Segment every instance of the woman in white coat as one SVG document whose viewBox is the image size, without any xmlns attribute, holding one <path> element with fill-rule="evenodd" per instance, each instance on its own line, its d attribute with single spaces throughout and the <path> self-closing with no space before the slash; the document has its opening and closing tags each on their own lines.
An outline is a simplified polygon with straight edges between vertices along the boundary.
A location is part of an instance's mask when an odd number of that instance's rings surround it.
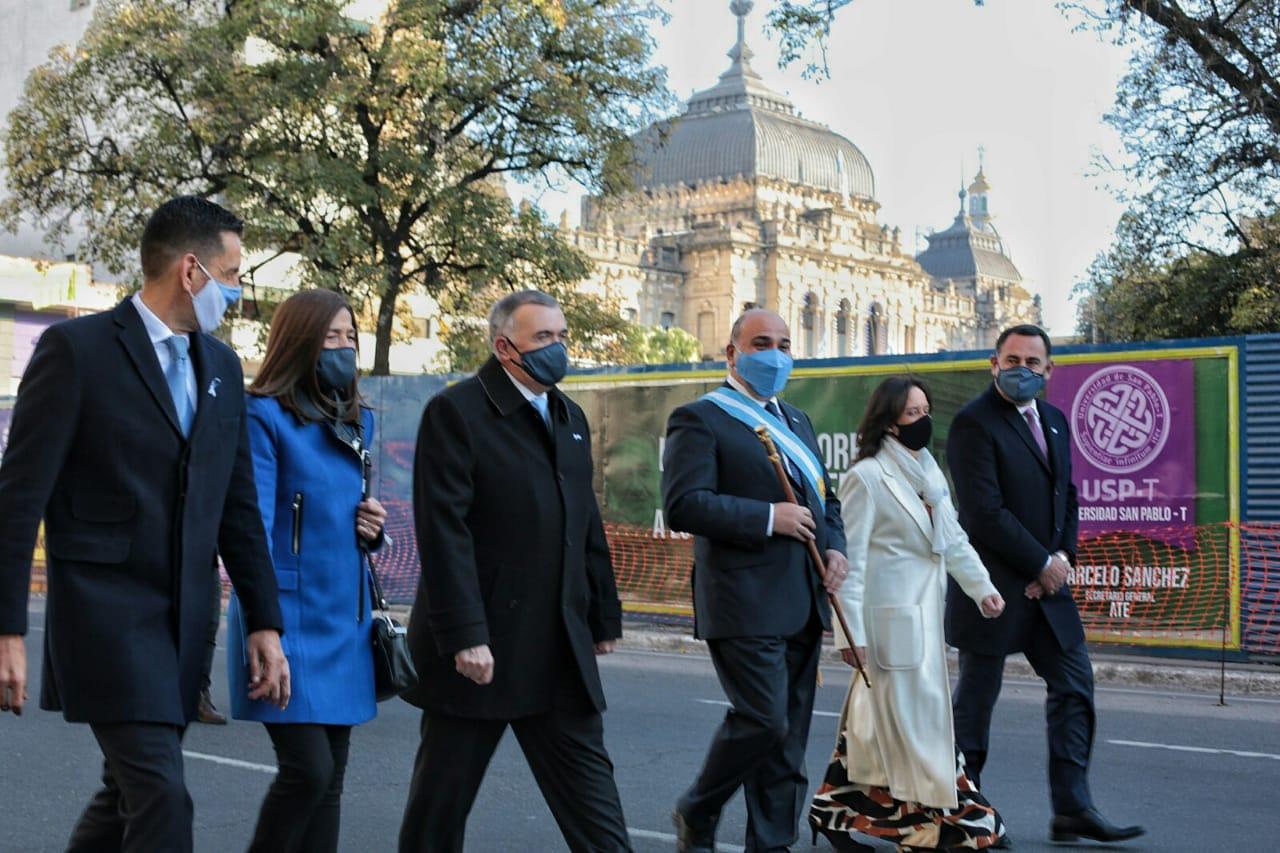
<svg viewBox="0 0 1280 853">
<path fill-rule="evenodd" d="M 928 389 L 914 377 L 890 377 L 874 390 L 858 432 L 858 459 L 840 486 L 850 569 L 839 595 L 853 641 L 836 629 L 836 642 L 847 662 L 863 661 L 872 686 L 868 689 L 857 676 L 851 684 L 833 757 L 808 815 L 815 839 L 820 831 L 839 851 L 871 850 L 851 837 L 856 832 L 897 843 L 904 850 L 963 850 L 1006 846 L 1003 821 L 965 776 L 962 757 L 955 749 L 943 625 L 946 578 L 948 573 L 988 619 L 998 616 L 1005 605 L 957 520 L 944 475 L 927 449 L 932 429 Z"/>
</svg>

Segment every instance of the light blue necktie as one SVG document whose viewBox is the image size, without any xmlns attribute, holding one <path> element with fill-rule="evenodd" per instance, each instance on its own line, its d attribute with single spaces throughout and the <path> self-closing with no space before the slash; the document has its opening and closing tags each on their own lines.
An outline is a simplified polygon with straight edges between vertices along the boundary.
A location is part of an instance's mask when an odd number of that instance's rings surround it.
<svg viewBox="0 0 1280 853">
<path fill-rule="evenodd" d="M 174 335 L 164 340 L 170 351 L 170 363 L 166 372 L 166 381 L 173 400 L 182 432 L 185 437 L 189 434 L 195 411 L 188 390 L 188 378 L 190 374 L 189 341 L 185 337 Z"/>
<path fill-rule="evenodd" d="M 531 403 L 538 412 L 548 430 L 551 430 L 551 424 L 548 405 L 548 398 L 544 395 L 539 397 L 532 397 Z"/>
</svg>

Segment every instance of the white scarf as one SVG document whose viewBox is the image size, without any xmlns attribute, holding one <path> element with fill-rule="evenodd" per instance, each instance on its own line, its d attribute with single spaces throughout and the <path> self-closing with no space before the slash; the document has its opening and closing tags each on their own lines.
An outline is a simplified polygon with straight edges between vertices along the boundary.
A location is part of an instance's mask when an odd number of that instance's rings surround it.
<svg viewBox="0 0 1280 853">
<path fill-rule="evenodd" d="M 893 436 L 887 435 L 881 445 L 881 452 L 888 452 L 904 475 L 909 485 L 932 509 L 932 552 L 943 556 L 956 544 L 965 540 L 965 535 L 959 524 L 949 496 L 949 490 L 946 479 L 933 456 L 925 450 L 917 458 Z"/>
</svg>

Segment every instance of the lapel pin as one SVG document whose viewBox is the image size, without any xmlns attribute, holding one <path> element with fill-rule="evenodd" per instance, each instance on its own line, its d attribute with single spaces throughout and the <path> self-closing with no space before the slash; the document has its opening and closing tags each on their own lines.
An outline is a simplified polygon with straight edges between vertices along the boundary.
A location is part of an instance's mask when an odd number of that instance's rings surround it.
<svg viewBox="0 0 1280 853">
<path fill-rule="evenodd" d="M 1050 431 L 1055 435 L 1059 434 L 1058 433 L 1058 430 L 1054 427 L 1050 427 Z"/>
<path fill-rule="evenodd" d="M 581 434 L 574 432 L 572 435 L 573 440 L 578 441 L 583 441 Z"/>
<path fill-rule="evenodd" d="M 215 397 L 217 396 L 217 390 L 221 382 L 221 378 L 216 377 L 210 381 L 207 391 L 208 396 Z"/>
</svg>

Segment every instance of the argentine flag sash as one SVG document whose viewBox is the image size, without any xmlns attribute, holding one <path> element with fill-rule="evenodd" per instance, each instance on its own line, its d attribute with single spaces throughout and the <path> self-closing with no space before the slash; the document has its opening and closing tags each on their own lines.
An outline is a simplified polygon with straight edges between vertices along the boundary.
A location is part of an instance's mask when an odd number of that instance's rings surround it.
<svg viewBox="0 0 1280 853">
<path fill-rule="evenodd" d="M 702 399 L 709 401 L 729 415 L 754 431 L 759 426 L 766 427 L 777 448 L 791 461 L 802 476 L 811 493 L 818 496 L 824 508 L 826 501 L 826 480 L 822 462 L 795 434 L 784 420 L 773 416 L 755 401 L 733 388 L 722 386 L 706 394 Z"/>
</svg>

